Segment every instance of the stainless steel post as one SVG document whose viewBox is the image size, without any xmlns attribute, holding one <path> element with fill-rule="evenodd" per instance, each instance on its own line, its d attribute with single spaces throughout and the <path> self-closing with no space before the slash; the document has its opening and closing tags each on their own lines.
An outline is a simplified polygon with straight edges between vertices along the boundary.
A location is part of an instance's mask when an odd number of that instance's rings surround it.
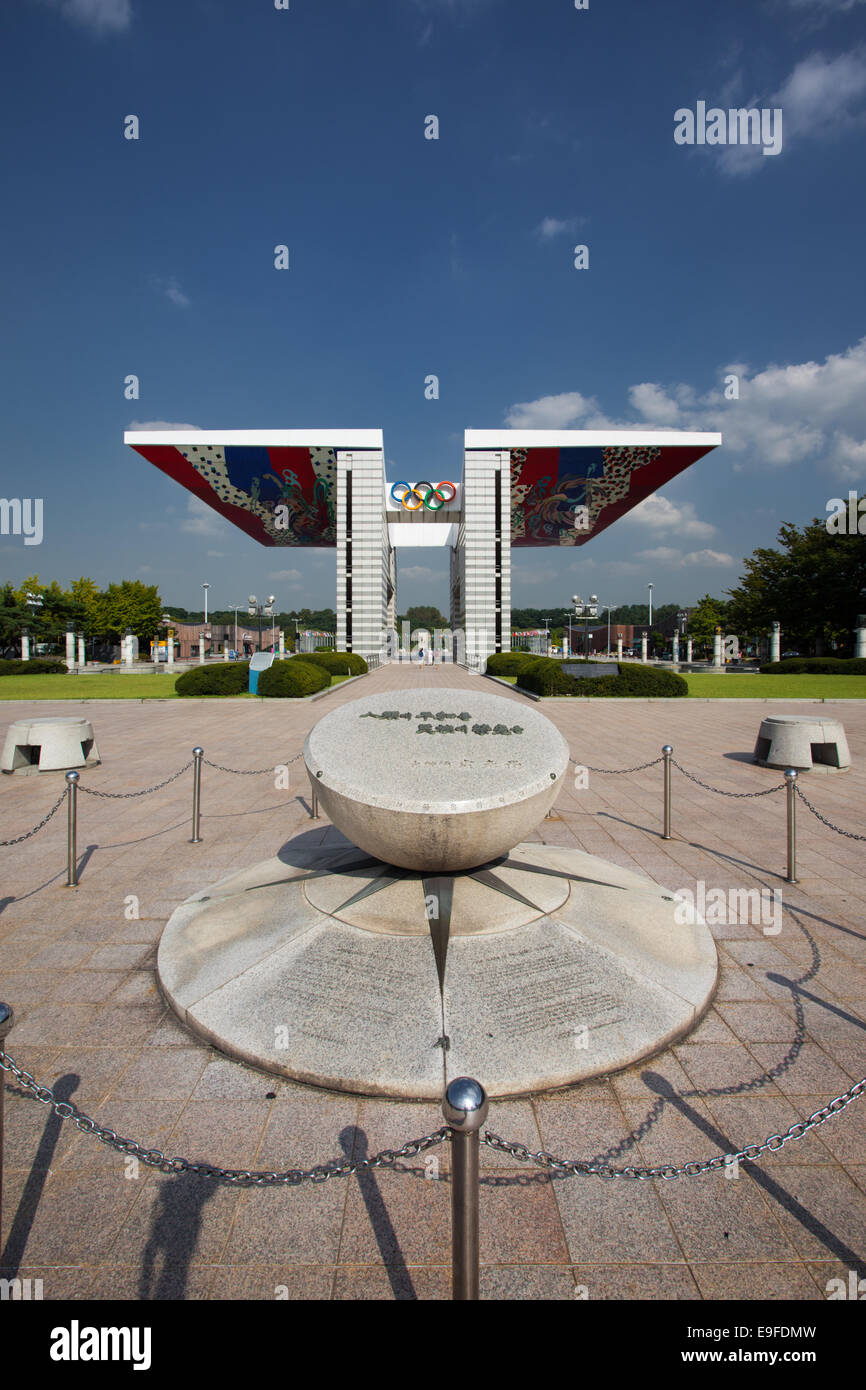
<svg viewBox="0 0 866 1390">
<path fill-rule="evenodd" d="M 311 818 L 318 819 L 319 817 L 318 792 L 316 779 L 310 776 L 311 790 Z"/>
<path fill-rule="evenodd" d="M 784 774 L 787 786 L 787 882 L 793 884 L 798 882 L 796 875 L 796 790 L 798 774 L 796 769 L 787 769 Z"/>
<path fill-rule="evenodd" d="M 472 1078 L 460 1077 L 451 1081 L 445 1092 L 442 1109 L 444 1117 L 451 1130 L 452 1168 L 451 1178 L 452 1236 L 452 1299 L 460 1301 L 479 1300 L 479 1131 L 487 1116 L 488 1099 L 482 1086 Z"/>
<path fill-rule="evenodd" d="M 67 871 L 66 886 L 78 886 L 77 867 L 77 795 L 79 776 L 78 771 L 70 771 L 65 774 L 67 786 Z"/>
<path fill-rule="evenodd" d="M 197 747 L 192 750 L 194 759 L 193 780 L 193 795 L 192 834 L 191 843 L 201 843 L 200 826 L 201 794 L 201 771 L 203 752 L 202 747 Z"/>
<path fill-rule="evenodd" d="M 672 745 L 665 745 L 662 750 L 664 758 L 664 821 L 663 840 L 672 840 L 671 829 L 671 762 L 673 750 Z"/>
</svg>

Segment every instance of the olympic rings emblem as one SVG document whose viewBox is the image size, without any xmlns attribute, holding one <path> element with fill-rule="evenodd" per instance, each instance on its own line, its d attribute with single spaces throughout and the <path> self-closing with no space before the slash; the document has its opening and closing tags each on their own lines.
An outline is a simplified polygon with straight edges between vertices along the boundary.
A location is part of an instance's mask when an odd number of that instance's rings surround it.
<svg viewBox="0 0 866 1390">
<path fill-rule="evenodd" d="M 457 489 L 453 483 L 447 480 L 441 481 L 435 486 L 426 480 L 422 480 L 411 486 L 403 480 L 393 484 L 390 490 L 391 499 L 411 512 L 418 511 L 423 506 L 432 511 L 437 511 L 456 497 Z M 444 495 L 441 489 L 450 489 L 450 495 Z M 409 498 L 418 498 L 417 502 L 411 502 Z M 432 498 L 437 498 L 437 503 L 432 502 Z M 398 489 L 404 490 L 398 496 Z M 423 494 L 419 489 L 427 489 Z"/>
</svg>

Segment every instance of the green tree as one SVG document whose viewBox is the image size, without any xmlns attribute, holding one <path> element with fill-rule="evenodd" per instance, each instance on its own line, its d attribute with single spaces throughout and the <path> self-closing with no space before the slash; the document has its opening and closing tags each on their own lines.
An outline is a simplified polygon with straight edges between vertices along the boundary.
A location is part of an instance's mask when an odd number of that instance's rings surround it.
<svg viewBox="0 0 866 1390">
<path fill-rule="evenodd" d="M 149 643 L 161 626 L 163 608 L 157 587 L 145 585 L 140 581 L 123 580 L 120 584 L 112 584 L 100 595 L 96 605 L 101 634 L 116 642 L 129 629 L 137 636 L 142 645 Z"/>
<path fill-rule="evenodd" d="M 781 549 L 759 548 L 744 560 L 745 572 L 737 588 L 730 591 L 729 624 L 740 634 L 762 634 L 768 632 L 773 621 L 781 622 L 784 646 L 813 647 L 820 652 L 826 643 L 847 646 L 859 614 L 866 612 L 866 536 L 855 533 L 831 534 L 823 520 L 817 518 L 801 529 L 792 523 L 784 523 L 777 534 Z"/>
<path fill-rule="evenodd" d="M 450 626 L 449 622 L 435 606 L 414 606 L 407 609 L 406 618 L 412 630 L 423 629 L 431 633 L 436 629 L 446 629 Z"/>
<path fill-rule="evenodd" d="M 724 629 L 726 617 L 726 603 L 707 594 L 701 599 L 692 613 L 687 625 L 687 635 L 692 637 L 694 643 L 700 649 L 712 652 L 717 626 Z"/>
</svg>

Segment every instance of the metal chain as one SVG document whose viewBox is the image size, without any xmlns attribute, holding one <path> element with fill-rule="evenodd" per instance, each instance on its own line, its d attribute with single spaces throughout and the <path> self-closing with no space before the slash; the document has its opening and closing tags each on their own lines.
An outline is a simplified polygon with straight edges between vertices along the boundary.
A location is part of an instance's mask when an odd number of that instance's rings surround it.
<svg viewBox="0 0 866 1390">
<path fill-rule="evenodd" d="M 843 836 L 859 841 L 866 841 L 866 836 L 857 834 L 844 830 L 837 826 L 821 814 L 817 809 L 805 796 L 796 782 L 795 785 L 795 790 L 800 799 L 804 802 L 807 807 L 822 823 Z"/>
<path fill-rule="evenodd" d="M 273 774 L 275 770 L 276 765 L 264 769 L 244 770 L 231 768 L 219 765 L 206 758 L 201 759 L 207 766 L 226 773 L 230 773 L 238 775 L 263 775 L 267 773 Z M 289 766 L 296 761 L 302 756 L 302 752 L 296 755 L 281 766 Z"/>
<path fill-rule="evenodd" d="M 605 769 L 588 766 L 577 762 L 573 757 L 569 759 L 575 766 L 583 768 L 590 772 L 610 774 L 617 774 L 632 773 L 647 769 L 663 761 L 663 757 L 658 757 L 651 761 L 633 768 L 619 769 Z"/>
<path fill-rule="evenodd" d="M 523 1145 L 510 1143 L 490 1131 L 484 1131 L 482 1141 L 493 1149 L 509 1154 L 521 1161 L 533 1162 L 540 1167 L 561 1172 L 566 1175 L 596 1175 L 609 1179 L 620 1177 L 642 1180 L 658 1178 L 668 1180 L 684 1175 L 693 1176 L 726 1167 L 743 1160 L 754 1161 L 765 1151 L 776 1152 L 792 1139 L 800 1139 L 810 1130 L 822 1124 L 833 1115 L 846 1108 L 848 1104 L 866 1091 L 866 1077 L 804 1121 L 793 1124 L 783 1135 L 774 1134 L 760 1144 L 748 1144 L 735 1153 L 717 1155 L 708 1160 L 690 1161 L 678 1166 L 668 1164 L 648 1168 L 629 1166 L 618 1168 L 605 1164 L 556 1157 L 546 1151 L 532 1152 Z"/>
<path fill-rule="evenodd" d="M 672 757 L 672 764 L 690 780 L 703 788 L 719 794 L 740 799 L 746 799 L 757 798 L 772 794 L 786 786 L 785 781 L 770 788 L 754 792 L 734 792 L 718 788 L 704 782 L 689 772 Z"/>
<path fill-rule="evenodd" d="M 0 1049 L 0 1069 L 11 1072 L 38 1101 L 49 1106 L 62 1119 L 72 1119 L 80 1131 L 93 1134 L 99 1141 L 128 1156 L 134 1156 L 147 1166 L 168 1173 L 192 1173 L 198 1176 L 234 1184 L 251 1184 L 257 1186 L 298 1185 L 304 1181 L 323 1182 L 334 1176 L 349 1176 L 358 1172 L 386 1165 L 404 1157 L 411 1157 L 450 1139 L 451 1131 L 446 1127 L 407 1143 L 396 1150 L 384 1150 L 374 1156 L 351 1162 L 328 1162 L 307 1170 L 291 1169 L 283 1172 L 230 1169 L 203 1163 L 193 1163 L 182 1157 L 168 1157 L 159 1149 L 147 1149 L 133 1140 L 125 1139 L 109 1128 L 101 1126 L 70 1102 L 57 1100 L 52 1090 L 39 1084 L 32 1075 L 17 1065 L 11 1057 Z"/>
<path fill-rule="evenodd" d="M 37 833 L 55 814 L 66 797 L 67 793 L 67 789 L 65 785 L 63 791 L 57 801 L 42 820 L 31 830 L 23 835 L 16 838 L 4 841 L 0 841 L 0 847 L 14 846 L 28 839 Z"/>
<path fill-rule="evenodd" d="M 142 790 L 126 793 L 114 793 L 101 791 L 79 784 L 78 791 L 104 799 L 132 799 L 158 790 L 176 780 L 192 766 L 194 760 L 192 759 L 169 778 L 155 785 Z"/>
</svg>

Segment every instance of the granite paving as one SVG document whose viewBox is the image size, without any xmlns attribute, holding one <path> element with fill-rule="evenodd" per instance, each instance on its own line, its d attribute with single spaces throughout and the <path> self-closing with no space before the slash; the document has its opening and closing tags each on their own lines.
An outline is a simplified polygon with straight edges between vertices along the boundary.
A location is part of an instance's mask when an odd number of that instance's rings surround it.
<svg viewBox="0 0 866 1390">
<path fill-rule="evenodd" d="M 693 776 L 731 793 L 779 788 L 780 774 L 750 762 L 760 720 L 772 711 L 839 717 L 853 755 L 850 772 L 802 782 L 807 797 L 837 827 L 866 834 L 866 703 L 802 701 L 533 701 L 467 671 L 390 665 L 318 701 L 40 702 L 39 717 L 80 715 L 92 721 L 103 763 L 82 771 L 78 837 L 79 887 L 66 888 L 65 807 L 34 837 L 0 851 L 0 996 L 16 1010 L 6 1050 L 45 1085 L 124 1137 L 201 1163 L 269 1170 L 372 1154 L 440 1128 L 437 1106 L 330 1093 L 229 1061 L 184 1028 L 162 998 L 154 971 L 158 937 L 177 903 L 223 878 L 274 856 L 295 835 L 311 847 L 337 842 L 326 818 L 310 820 L 309 783 L 299 755 L 309 730 L 326 712 L 361 696 L 442 687 L 496 695 L 546 715 L 564 735 L 576 763 L 592 769 L 633 767 L 658 756 L 664 742 Z M 661 767 L 566 779 L 553 810 L 528 839 L 579 849 L 648 876 L 671 892 L 723 889 L 711 926 L 722 966 L 715 1000 L 696 1031 L 633 1069 L 572 1087 L 492 1104 L 487 1128 L 528 1147 L 619 1166 L 680 1165 L 780 1135 L 866 1075 L 866 875 L 863 848 L 798 806 L 798 884 L 786 884 L 785 793 L 745 799 L 715 794 L 673 771 L 673 840 L 662 840 Z M 163 1174 L 105 1146 L 24 1094 L 7 1073 L 1 1276 L 42 1279 L 44 1299 L 424 1300 L 449 1298 L 449 1151 L 443 1145 L 357 1176 L 270 1190 L 229 1187 L 200 1176 Z M 552 1175 L 485 1146 L 481 1150 L 481 1294 L 485 1300 L 820 1300 L 833 1279 L 866 1278 L 866 1098 L 803 1137 L 724 1172 L 640 1181 Z M 0 838 L 12 839 L 37 824 L 61 794 L 63 774 L 0 778 Z M 102 800 L 88 791 L 132 793 L 160 782 L 187 763 L 197 743 L 211 761 L 235 769 L 289 769 L 248 777 L 204 767 L 202 843 L 190 844 L 191 771 L 149 795 Z M 3 702 L 0 729 L 33 713 L 27 702 Z"/>
</svg>

